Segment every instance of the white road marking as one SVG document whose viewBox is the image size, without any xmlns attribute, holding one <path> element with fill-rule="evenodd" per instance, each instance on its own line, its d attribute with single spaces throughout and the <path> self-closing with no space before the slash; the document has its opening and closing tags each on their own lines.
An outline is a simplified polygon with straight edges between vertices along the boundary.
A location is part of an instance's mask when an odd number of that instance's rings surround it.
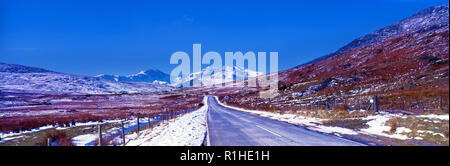
<svg viewBox="0 0 450 166">
<path fill-rule="evenodd" d="M 256 127 L 260 128 L 266 131 L 279 137 L 283 137 L 281 135 L 270 130 L 265 128 L 258 125 L 256 125 Z"/>
</svg>

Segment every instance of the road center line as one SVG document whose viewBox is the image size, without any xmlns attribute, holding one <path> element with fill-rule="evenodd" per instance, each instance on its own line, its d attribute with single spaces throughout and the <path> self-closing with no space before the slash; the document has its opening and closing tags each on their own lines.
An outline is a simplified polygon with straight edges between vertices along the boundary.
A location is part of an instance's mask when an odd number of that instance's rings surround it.
<svg viewBox="0 0 450 166">
<path fill-rule="evenodd" d="M 279 137 L 283 137 L 281 135 L 270 130 L 265 128 L 258 125 L 255 126 L 266 131 L 270 133 Z"/>
</svg>

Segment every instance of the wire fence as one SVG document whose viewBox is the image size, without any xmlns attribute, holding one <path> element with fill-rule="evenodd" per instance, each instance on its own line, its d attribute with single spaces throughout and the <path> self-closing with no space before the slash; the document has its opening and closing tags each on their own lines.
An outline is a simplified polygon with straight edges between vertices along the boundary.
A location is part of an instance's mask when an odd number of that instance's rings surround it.
<svg viewBox="0 0 450 166">
<path fill-rule="evenodd" d="M 95 122 L 88 125 L 81 125 L 76 127 L 72 127 L 68 133 L 72 133 L 74 136 L 70 142 L 66 143 L 64 139 L 67 133 L 63 133 L 47 136 L 46 143 L 47 146 L 63 146 L 67 145 L 78 146 L 124 146 L 131 140 L 139 138 L 144 130 L 152 129 L 159 124 L 176 118 L 197 109 L 198 108 L 190 109 L 168 111 L 138 115 L 125 119 L 107 120 Z"/>
</svg>

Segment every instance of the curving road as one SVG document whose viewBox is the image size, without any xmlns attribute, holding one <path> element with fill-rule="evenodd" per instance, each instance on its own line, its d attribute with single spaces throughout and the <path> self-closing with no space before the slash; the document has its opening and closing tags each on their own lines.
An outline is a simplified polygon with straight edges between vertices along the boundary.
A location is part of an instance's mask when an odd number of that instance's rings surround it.
<svg viewBox="0 0 450 166">
<path fill-rule="evenodd" d="M 312 131 L 287 123 L 274 120 L 227 108 L 220 105 L 218 103 L 214 97 L 208 97 L 208 104 L 209 106 L 207 115 L 208 131 L 208 144 L 212 146 L 362 146 L 363 144 L 341 138 Z"/>
</svg>

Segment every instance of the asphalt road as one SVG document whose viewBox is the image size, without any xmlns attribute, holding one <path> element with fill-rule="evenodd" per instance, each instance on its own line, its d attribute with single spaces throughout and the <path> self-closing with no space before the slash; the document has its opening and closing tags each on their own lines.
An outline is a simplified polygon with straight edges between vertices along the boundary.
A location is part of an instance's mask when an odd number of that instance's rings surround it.
<svg viewBox="0 0 450 166">
<path fill-rule="evenodd" d="M 207 115 L 209 145 L 214 146 L 362 146 L 362 144 L 334 136 L 308 130 L 288 123 L 277 121 L 224 107 L 218 104 L 214 97 L 208 97 L 208 102 L 209 108 Z"/>
</svg>

